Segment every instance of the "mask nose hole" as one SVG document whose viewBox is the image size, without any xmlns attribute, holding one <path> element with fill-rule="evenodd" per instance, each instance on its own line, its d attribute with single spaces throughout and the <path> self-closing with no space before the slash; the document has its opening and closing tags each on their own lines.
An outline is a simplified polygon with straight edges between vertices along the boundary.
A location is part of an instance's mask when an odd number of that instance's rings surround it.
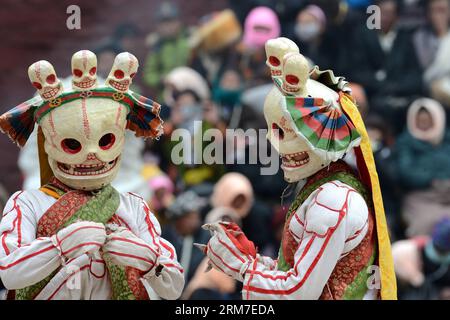
<svg viewBox="0 0 450 320">
<path fill-rule="evenodd" d="M 274 136 L 281 140 L 285 139 L 284 138 L 284 130 L 277 125 L 279 124 L 273 123 L 272 124 L 272 131 Z"/>
<path fill-rule="evenodd" d="M 97 158 L 95 154 L 93 153 L 89 153 L 87 156 L 87 160 L 97 160 Z"/>
</svg>

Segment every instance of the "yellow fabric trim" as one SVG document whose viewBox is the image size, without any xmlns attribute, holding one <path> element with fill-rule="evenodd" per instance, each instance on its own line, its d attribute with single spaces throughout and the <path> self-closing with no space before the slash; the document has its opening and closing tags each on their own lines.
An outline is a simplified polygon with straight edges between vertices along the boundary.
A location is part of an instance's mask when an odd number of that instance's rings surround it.
<svg viewBox="0 0 450 320">
<path fill-rule="evenodd" d="M 39 189 L 39 190 L 50 196 L 54 197 L 55 199 L 59 199 L 60 197 L 60 195 L 56 192 L 55 191 L 50 189 L 46 187 L 42 187 L 40 188 Z"/>
<path fill-rule="evenodd" d="M 342 93 L 340 101 L 343 109 L 360 134 L 362 139 L 360 146 L 370 179 L 372 191 L 372 196 L 375 213 L 379 253 L 378 258 L 380 270 L 381 284 L 381 298 L 384 300 L 397 300 L 397 288 L 390 242 L 380 187 L 372 150 L 364 123 L 358 109 L 350 96 Z"/>
</svg>

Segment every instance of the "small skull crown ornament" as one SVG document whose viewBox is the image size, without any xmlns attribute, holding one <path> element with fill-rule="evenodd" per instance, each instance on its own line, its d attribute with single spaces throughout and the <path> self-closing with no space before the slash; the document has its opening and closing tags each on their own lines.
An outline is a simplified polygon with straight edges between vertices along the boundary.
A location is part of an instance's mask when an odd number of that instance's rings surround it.
<svg viewBox="0 0 450 320">
<path fill-rule="evenodd" d="M 92 52 L 88 50 L 82 50 L 75 53 L 72 57 L 71 63 L 72 71 L 72 88 L 75 90 L 80 90 L 82 91 L 94 89 L 97 85 L 97 59 L 96 55 Z"/>
<path fill-rule="evenodd" d="M 129 87 L 130 86 L 139 66 L 137 58 L 133 54 L 126 52 L 117 55 L 114 61 L 113 66 L 106 80 L 106 84 L 112 88 L 122 93 L 128 91 Z"/>
<path fill-rule="evenodd" d="M 37 90 L 42 99 L 45 101 L 53 100 L 63 92 L 63 86 L 61 82 L 58 78 L 56 74 L 55 70 L 51 63 L 45 60 L 41 60 L 32 64 L 28 69 L 28 73 L 30 80 L 32 84 Z"/>
</svg>

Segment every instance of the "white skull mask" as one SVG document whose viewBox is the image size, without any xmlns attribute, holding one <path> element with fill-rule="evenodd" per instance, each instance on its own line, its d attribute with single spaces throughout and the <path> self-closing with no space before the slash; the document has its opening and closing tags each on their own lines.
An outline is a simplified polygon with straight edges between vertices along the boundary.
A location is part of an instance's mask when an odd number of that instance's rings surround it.
<svg viewBox="0 0 450 320">
<path fill-rule="evenodd" d="M 279 89 L 275 87 L 268 95 L 265 101 L 264 108 L 264 113 L 268 128 L 268 139 L 280 155 L 282 159 L 282 163 L 281 167 L 284 172 L 285 180 L 289 182 L 295 182 L 310 176 L 331 163 L 323 153 L 313 149 L 307 140 L 297 132 L 295 124 L 286 107 L 285 95 L 282 94 Z M 301 84 L 305 89 L 305 96 L 318 97 L 330 102 L 334 107 L 339 108 L 337 103 L 339 96 L 335 91 L 316 81 L 311 79 L 307 79 L 305 84 Z"/>
<path fill-rule="evenodd" d="M 96 55 L 92 52 L 88 50 L 82 50 L 77 52 L 72 56 L 71 65 L 73 78 L 72 79 L 72 86 L 74 90 L 81 90 L 81 91 L 94 89 L 97 85 L 97 59 Z"/>
<path fill-rule="evenodd" d="M 118 102 L 114 102 L 109 99 L 93 98 L 87 98 L 70 102 L 46 114 L 39 123 L 42 128 L 45 139 L 45 150 L 48 155 L 49 164 L 56 178 L 72 188 L 83 190 L 96 190 L 110 183 L 116 175 L 119 168 L 121 155 L 123 148 L 128 109 Z"/>
<path fill-rule="evenodd" d="M 273 39 L 267 41 L 265 46 L 266 56 L 267 56 L 266 65 L 270 68 L 272 77 L 279 77 L 282 75 L 283 67 L 283 60 L 285 55 L 289 53 L 299 53 L 299 49 L 295 43 L 291 40 L 287 38 L 282 37 Z"/>
<path fill-rule="evenodd" d="M 34 63 L 28 68 L 28 73 L 30 80 L 32 84 L 37 90 L 42 99 L 46 101 L 55 99 L 58 96 L 63 92 L 63 86 L 61 82 L 58 78 L 52 64 L 45 60 L 41 60 Z"/>
<path fill-rule="evenodd" d="M 117 55 L 114 61 L 113 66 L 106 80 L 106 85 L 120 92 L 127 92 L 132 82 L 132 79 L 135 75 L 138 69 L 138 60 L 132 53 L 124 52 Z"/>
</svg>

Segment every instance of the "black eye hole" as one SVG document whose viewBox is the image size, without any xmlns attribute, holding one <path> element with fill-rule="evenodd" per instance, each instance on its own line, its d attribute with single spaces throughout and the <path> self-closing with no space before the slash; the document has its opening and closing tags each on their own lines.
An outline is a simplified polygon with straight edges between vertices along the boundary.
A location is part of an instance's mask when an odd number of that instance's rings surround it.
<svg viewBox="0 0 450 320">
<path fill-rule="evenodd" d="M 280 140 L 284 139 L 284 130 L 281 128 L 275 123 L 273 123 L 272 126 L 272 128 L 274 136 L 278 137 Z"/>
<path fill-rule="evenodd" d="M 115 138 L 114 134 L 110 133 L 109 133 L 102 136 L 99 141 L 99 145 L 101 149 L 106 150 L 110 149 L 114 144 L 115 142 Z"/>
<path fill-rule="evenodd" d="M 64 151 L 68 153 L 73 154 L 78 153 L 81 149 L 81 143 L 75 139 L 69 138 L 67 138 L 61 141 L 61 145 Z"/>
</svg>

